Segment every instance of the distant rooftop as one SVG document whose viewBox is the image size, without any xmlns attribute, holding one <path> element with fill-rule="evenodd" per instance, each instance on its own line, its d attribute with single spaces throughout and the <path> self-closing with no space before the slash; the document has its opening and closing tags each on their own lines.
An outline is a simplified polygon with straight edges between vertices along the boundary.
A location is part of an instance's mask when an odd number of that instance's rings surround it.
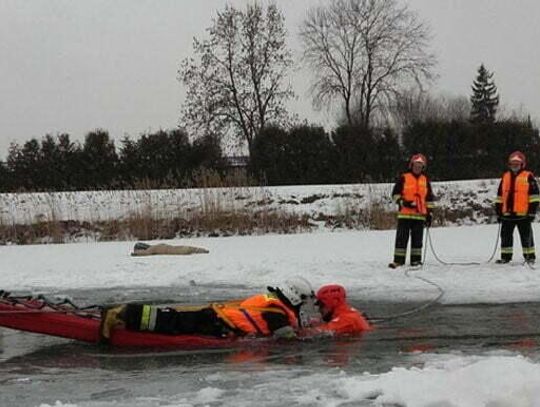
<svg viewBox="0 0 540 407">
<path fill-rule="evenodd" d="M 232 168 L 241 167 L 247 167 L 249 162 L 249 156 L 229 156 L 224 158 L 228 167 L 234 167 Z"/>
</svg>

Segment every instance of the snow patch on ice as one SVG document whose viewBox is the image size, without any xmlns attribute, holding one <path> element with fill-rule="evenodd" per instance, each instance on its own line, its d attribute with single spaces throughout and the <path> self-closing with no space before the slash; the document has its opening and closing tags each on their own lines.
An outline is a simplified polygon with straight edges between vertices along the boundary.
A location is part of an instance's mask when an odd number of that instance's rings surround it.
<svg viewBox="0 0 540 407">
<path fill-rule="evenodd" d="M 387 373 L 374 376 L 340 378 L 337 384 L 349 400 L 361 400 L 369 398 L 381 405 L 390 404 L 413 406 L 453 406 L 457 407 L 496 406 L 520 407 L 540 405 L 540 366 L 522 356 L 506 357 L 492 357 L 470 356 L 468 357 L 456 357 L 446 360 L 436 357 L 433 361 L 429 361 L 421 368 L 413 368 L 407 369 L 396 367 Z"/>
</svg>

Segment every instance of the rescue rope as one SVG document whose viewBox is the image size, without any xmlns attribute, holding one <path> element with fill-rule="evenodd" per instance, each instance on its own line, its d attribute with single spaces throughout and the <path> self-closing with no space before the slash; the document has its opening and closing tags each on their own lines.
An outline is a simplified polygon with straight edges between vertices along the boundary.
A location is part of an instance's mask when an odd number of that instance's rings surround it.
<svg viewBox="0 0 540 407">
<path fill-rule="evenodd" d="M 370 322 L 375 323 L 379 323 L 397 319 L 412 315 L 420 312 L 430 307 L 436 303 L 444 296 L 445 292 L 441 286 L 434 282 L 426 278 L 417 275 L 411 276 L 410 272 L 415 271 L 412 269 L 406 269 L 404 273 L 408 278 L 412 277 L 417 279 L 425 283 L 435 287 L 439 291 L 438 295 L 434 298 L 418 306 L 406 311 L 400 313 L 382 317 L 368 318 Z M 424 238 L 424 254 L 423 259 L 425 260 L 427 252 L 427 245 L 428 235 L 427 232 Z M 425 262 L 421 265 L 420 269 L 425 269 Z"/>
<path fill-rule="evenodd" d="M 425 248 L 426 249 L 428 245 L 434 257 L 440 264 L 445 265 L 470 266 L 468 265 L 478 265 L 490 263 L 496 255 L 500 238 L 500 234 L 502 226 L 502 223 L 499 223 L 497 234 L 493 250 L 490 256 L 487 261 L 483 262 L 448 262 L 441 259 L 437 253 L 434 247 L 430 232 L 430 227 L 426 227 L 426 243 Z M 427 251 L 425 250 L 424 257 L 424 262 L 426 258 Z"/>
<path fill-rule="evenodd" d="M 494 247 L 491 255 L 486 262 L 447 262 L 441 259 L 438 255 L 434 248 L 431 236 L 429 232 L 430 228 L 426 226 L 426 234 L 428 243 L 432 253 L 434 257 L 440 264 L 445 265 L 456 265 L 460 266 L 477 265 L 487 264 L 491 262 L 496 255 L 500 239 L 501 232 L 502 226 L 502 222 L 500 222 L 499 225 L 496 238 Z M 536 267 L 525 259 L 521 264 L 528 267 L 532 270 L 536 270 Z M 533 247 L 533 240 L 532 227 L 531 229 L 531 234 L 529 238 L 529 243 L 528 247 Z M 527 217 L 520 217 L 512 220 L 518 220 L 516 221 L 527 219 Z M 424 261 L 426 256 L 426 252 L 424 255 Z"/>
<path fill-rule="evenodd" d="M 368 318 L 370 322 L 375 323 L 380 323 L 393 320 L 400 318 L 406 317 L 420 312 L 427 309 L 432 306 L 436 303 L 444 296 L 445 292 L 441 286 L 434 282 L 426 278 L 419 276 L 414 275 L 413 277 L 435 287 L 439 291 L 438 295 L 434 298 L 418 306 L 406 311 L 400 313 L 387 316 L 380 317 Z M 409 273 L 414 270 L 406 270 L 404 274 L 408 277 L 412 277 Z"/>
<path fill-rule="evenodd" d="M 419 306 L 404 312 L 392 315 L 381 317 L 369 318 L 370 321 L 374 323 L 379 323 L 396 319 L 412 315 L 424 310 L 430 307 L 436 303 L 444 296 L 445 292 L 443 288 L 435 282 L 423 277 L 415 275 L 413 277 L 435 287 L 440 293 L 433 299 L 426 302 Z M 462 266 L 471 265 L 479 265 L 484 264 L 479 262 L 446 262 L 440 258 L 434 248 L 431 236 L 429 232 L 430 227 L 426 227 L 426 232 L 424 240 L 424 253 L 423 258 L 424 262 L 419 269 L 425 269 L 425 261 L 427 254 L 428 245 L 433 255 L 438 262 L 444 265 L 458 265 Z M 502 221 L 499 225 L 493 251 L 491 255 L 485 263 L 490 263 L 496 255 L 500 238 L 500 234 L 502 226 Z M 415 270 L 411 269 L 406 269 L 404 273 L 407 277 L 411 277 L 410 273 Z M 524 262 L 527 266 L 533 270 L 537 270 L 534 266 L 525 260 Z M 531 233 L 530 240 L 533 239 L 532 234 Z M 530 242 L 529 246 L 532 246 L 532 242 Z"/>
</svg>

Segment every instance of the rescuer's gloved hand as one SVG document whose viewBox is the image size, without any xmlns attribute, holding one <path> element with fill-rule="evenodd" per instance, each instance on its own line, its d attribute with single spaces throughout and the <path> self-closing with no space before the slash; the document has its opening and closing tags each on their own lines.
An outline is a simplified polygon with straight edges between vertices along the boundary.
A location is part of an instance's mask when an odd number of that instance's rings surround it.
<svg viewBox="0 0 540 407">
<path fill-rule="evenodd" d="M 414 201 L 410 201 L 401 199 L 400 201 L 400 205 L 403 207 L 411 208 L 415 208 L 416 207 L 416 203 Z"/>
<path fill-rule="evenodd" d="M 273 334 L 274 338 L 279 339 L 292 339 L 296 338 L 296 334 L 294 330 L 291 326 L 284 326 L 274 331 Z"/>
<path fill-rule="evenodd" d="M 429 212 L 426 216 L 425 222 L 424 222 L 426 227 L 430 227 L 432 223 L 432 214 L 430 213 Z"/>
</svg>

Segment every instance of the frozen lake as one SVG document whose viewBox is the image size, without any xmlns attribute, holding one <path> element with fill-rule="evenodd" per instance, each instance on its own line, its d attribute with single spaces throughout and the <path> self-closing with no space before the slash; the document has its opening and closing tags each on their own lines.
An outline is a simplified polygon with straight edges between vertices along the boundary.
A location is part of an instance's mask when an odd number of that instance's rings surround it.
<svg viewBox="0 0 540 407">
<path fill-rule="evenodd" d="M 298 235 L 192 239 L 166 242 L 207 247 L 210 254 L 186 257 L 170 256 L 135 258 L 129 256 L 133 242 L 1 247 L 1 288 L 14 292 L 67 296 L 79 304 L 120 302 L 134 300 L 161 300 L 194 303 L 242 297 L 264 290 L 265 286 L 300 274 L 317 286 L 334 281 L 347 286 L 351 302 L 372 317 L 379 318 L 400 314 L 437 299 L 439 291 L 425 279 L 438 285 L 445 294 L 435 304 L 410 316 L 380 322 L 376 330 L 360 339 L 345 341 L 319 341 L 272 344 L 258 343 L 246 348 L 204 352 L 129 352 L 96 347 L 60 339 L 2 329 L 0 337 L 0 406 L 44 407 L 211 406 L 331 406 L 520 407 L 540 405 L 540 271 L 521 265 L 521 251 L 516 247 L 515 262 L 502 266 L 486 262 L 494 248 L 497 225 L 469 227 L 439 228 L 432 230 L 433 243 L 439 255 L 447 261 L 480 263 L 468 266 L 440 265 L 429 252 L 425 268 L 408 272 L 386 268 L 392 252 L 394 231 L 302 234 Z"/>
</svg>

